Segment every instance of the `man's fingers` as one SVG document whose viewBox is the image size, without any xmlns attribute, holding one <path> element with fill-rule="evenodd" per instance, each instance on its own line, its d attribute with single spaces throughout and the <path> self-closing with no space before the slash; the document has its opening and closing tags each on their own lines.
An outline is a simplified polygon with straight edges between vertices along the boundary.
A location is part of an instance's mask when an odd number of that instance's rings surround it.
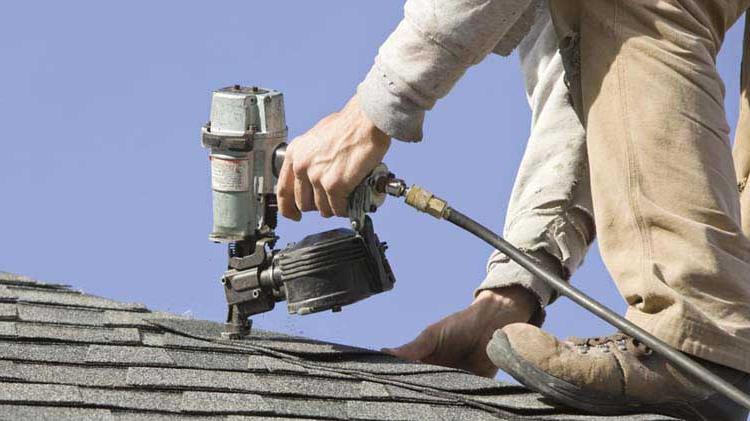
<svg viewBox="0 0 750 421">
<path fill-rule="evenodd" d="M 348 216 L 348 189 L 344 182 L 341 178 L 335 178 L 337 175 L 329 175 L 327 179 L 325 178 L 321 179 L 321 184 L 326 194 L 331 210 L 335 216 L 344 217 Z"/>
<path fill-rule="evenodd" d="M 428 328 L 420 334 L 417 338 L 410 342 L 397 348 L 386 348 L 382 350 L 384 352 L 403 359 L 415 361 L 419 361 L 425 359 L 435 352 L 437 345 L 437 336 L 432 328 Z"/>
<path fill-rule="evenodd" d="M 325 218 L 329 218 L 334 215 L 329 203 L 328 198 L 321 184 L 317 183 L 313 183 L 314 197 L 315 206 L 319 211 L 321 216 Z"/>
<path fill-rule="evenodd" d="M 334 215 L 340 217 L 348 217 L 348 196 L 340 197 L 334 196 L 329 192 L 327 192 L 329 205 Z"/>
<path fill-rule="evenodd" d="M 303 212 L 314 210 L 316 208 L 314 198 L 313 187 L 305 174 L 297 174 L 294 183 L 294 188 L 295 204 L 298 209 Z"/>
<path fill-rule="evenodd" d="M 292 159 L 290 151 L 288 151 L 281 169 L 277 185 L 277 198 L 279 210 L 282 215 L 287 218 L 298 221 L 301 219 L 301 212 L 297 207 L 295 202 L 294 185 L 295 178 L 292 169 Z"/>
</svg>

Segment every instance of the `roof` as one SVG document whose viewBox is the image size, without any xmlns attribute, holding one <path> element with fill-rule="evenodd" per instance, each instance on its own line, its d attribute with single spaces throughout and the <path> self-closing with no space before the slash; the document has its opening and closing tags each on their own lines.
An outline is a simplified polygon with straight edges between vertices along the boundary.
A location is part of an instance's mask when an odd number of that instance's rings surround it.
<svg viewBox="0 0 750 421">
<path fill-rule="evenodd" d="M 168 313 L 150 311 L 140 304 L 120 302 L 78 292 L 64 285 L 38 282 L 23 276 L 0 272 L 0 415 L 3 419 L 150 420 L 176 419 L 249 421 L 253 420 L 316 419 L 353 420 L 418 420 L 563 419 L 567 420 L 590 419 L 664 420 L 661 416 L 589 417 L 546 404 L 541 396 L 523 388 L 480 377 L 458 370 L 399 360 L 376 351 L 335 344 L 255 329 L 249 339 L 229 341 L 220 339 L 222 324 L 186 318 Z"/>
</svg>

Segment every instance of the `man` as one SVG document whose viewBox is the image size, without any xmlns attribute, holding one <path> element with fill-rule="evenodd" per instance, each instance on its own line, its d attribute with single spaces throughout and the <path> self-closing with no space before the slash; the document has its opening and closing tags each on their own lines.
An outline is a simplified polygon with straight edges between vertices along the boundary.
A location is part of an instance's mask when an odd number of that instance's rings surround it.
<svg viewBox="0 0 750 421">
<path fill-rule="evenodd" d="M 594 234 L 591 214 L 595 218 L 603 258 L 630 307 L 626 317 L 676 348 L 696 358 L 717 374 L 747 390 L 750 378 L 750 256 L 750 239 L 742 232 L 740 193 L 746 196 L 742 172 L 735 175 L 722 103 L 723 89 L 713 64 L 724 34 L 749 5 L 747 0 L 713 1 L 580 0 L 550 3 L 572 102 L 587 131 L 587 162 L 581 148 L 564 158 L 569 165 L 560 185 L 549 181 L 550 172 L 535 166 L 519 175 L 505 233 L 541 263 L 567 276 L 576 268 Z M 583 340 L 560 341 L 538 329 L 540 310 L 553 299 L 551 292 L 497 255 L 472 306 L 427 328 L 414 342 L 392 351 L 395 355 L 469 369 L 490 376 L 498 365 L 528 386 L 568 405 L 594 412 L 613 413 L 646 410 L 697 419 L 745 419 L 747 411 L 680 373 L 634 340 L 623 335 Z M 385 156 L 391 138 L 419 140 L 424 111 L 445 95 L 466 69 L 489 53 L 507 31 L 508 11 L 518 2 L 454 0 L 432 1 L 408 0 L 405 19 L 382 47 L 374 67 L 347 106 L 292 143 L 279 182 L 280 207 L 284 216 L 299 218 L 299 212 L 317 209 L 325 216 L 345 214 L 347 193 Z M 528 79 L 534 87 L 535 124 L 526 162 L 545 163 L 556 155 L 533 152 L 534 140 L 568 132 L 570 145 L 582 145 L 583 132 L 564 105 L 560 89 L 540 90 L 546 84 L 561 87 L 559 64 L 556 76 L 539 77 L 539 69 L 555 69 L 554 61 L 529 59 L 541 56 L 551 27 L 538 22 L 524 45 L 537 53 L 523 55 Z M 537 183 L 562 196 L 551 216 L 525 210 L 542 210 L 544 197 L 532 197 Z M 746 158 L 736 156 L 738 170 L 747 169 Z M 586 161 L 590 169 L 590 184 L 586 180 Z"/>
</svg>

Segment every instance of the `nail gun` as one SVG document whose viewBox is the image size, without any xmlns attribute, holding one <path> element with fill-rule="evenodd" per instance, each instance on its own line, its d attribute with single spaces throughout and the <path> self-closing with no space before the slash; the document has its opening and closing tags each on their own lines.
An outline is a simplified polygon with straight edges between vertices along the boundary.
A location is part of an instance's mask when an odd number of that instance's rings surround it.
<svg viewBox="0 0 750 421">
<path fill-rule="evenodd" d="M 228 309 L 224 335 L 228 338 L 239 338 L 249 334 L 252 325 L 251 316 L 272 310 L 277 302 L 286 300 L 290 314 L 306 314 L 328 310 L 340 311 L 342 307 L 379 293 L 392 289 L 395 279 L 385 255 L 386 244 L 379 241 L 368 213 L 375 212 L 385 199 L 385 193 L 377 191 L 376 182 L 390 174 L 382 163 L 349 196 L 348 211 L 352 229 L 340 228 L 308 236 L 282 250 L 273 249 L 278 239 L 275 233 L 277 224 L 276 181 L 284 159 L 287 138 L 283 94 L 274 90 L 234 85 L 213 92 L 209 122 L 201 129 L 201 144 L 210 151 L 211 178 L 213 201 L 213 229 L 209 239 L 215 242 L 228 244 L 228 267 L 222 278 Z"/>
</svg>

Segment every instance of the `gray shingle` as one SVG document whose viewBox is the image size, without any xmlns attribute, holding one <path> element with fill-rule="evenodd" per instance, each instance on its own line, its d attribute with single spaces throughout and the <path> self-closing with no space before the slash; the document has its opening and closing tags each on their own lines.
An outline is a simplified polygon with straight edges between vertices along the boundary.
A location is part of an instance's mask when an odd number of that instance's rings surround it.
<svg viewBox="0 0 750 421">
<path fill-rule="evenodd" d="M 266 375 L 238 372 L 218 371 L 187 369 L 177 369 L 146 367 L 130 367 L 128 371 L 127 380 L 128 384 L 144 387 L 186 389 L 193 388 L 204 390 L 247 392 L 251 393 L 289 395 L 317 397 L 346 398 L 359 398 L 353 382 L 327 379 L 318 379 L 298 376 Z"/>
<path fill-rule="evenodd" d="M 443 412 L 433 405 L 410 403 L 376 402 L 356 401 L 348 401 L 346 404 L 346 413 L 349 418 L 355 420 L 373 420 L 404 421 L 409 420 L 432 421 L 443 421 L 447 419 L 465 420 L 470 418 L 443 418 Z"/>
<path fill-rule="evenodd" d="M 401 401 L 409 401 L 435 403 L 455 403 L 457 400 L 434 395 L 436 394 L 429 394 L 401 387 L 390 385 L 386 385 L 384 386 L 388 393 L 390 399 Z"/>
<path fill-rule="evenodd" d="M 17 302 L 18 298 L 17 293 L 13 291 L 6 285 L 0 285 L 0 302 L 9 303 Z"/>
<path fill-rule="evenodd" d="M 343 357 L 329 361 L 324 361 L 319 364 L 337 369 L 352 370 L 377 374 L 413 374 L 424 373 L 447 372 L 460 372 L 460 370 L 439 366 L 425 364 L 402 360 L 385 354 L 377 355 L 358 355 L 348 358 Z"/>
<path fill-rule="evenodd" d="M 439 416 L 443 420 L 487 421 L 496 421 L 499 419 L 524 419 L 519 416 L 517 417 L 511 413 L 506 415 L 500 414 L 497 416 L 493 415 L 489 412 L 472 407 L 450 406 L 437 406 L 432 408 Z"/>
<path fill-rule="evenodd" d="M 251 392 L 257 390 L 259 381 L 253 373 L 233 372 L 228 372 L 192 369 L 176 369 L 145 367 L 130 367 L 127 372 L 127 383 L 134 386 L 162 388 L 194 388 L 211 390 L 244 391 Z"/>
<path fill-rule="evenodd" d="M 14 342 L 0 342 L 0 359 L 9 359 L 23 361 L 54 362 L 83 363 L 87 352 L 87 345 L 57 344 L 45 344 Z"/>
<path fill-rule="evenodd" d="M 10 320 L 16 320 L 17 316 L 16 303 L 4 303 L 0 302 L 0 319 L 5 321 Z"/>
<path fill-rule="evenodd" d="M 270 418 L 267 416 L 241 415 L 230 415 L 227 417 L 227 421 L 301 421 L 303 420 L 314 421 L 318 420 L 294 417 L 295 418 L 283 417 L 276 417 Z M 331 419 L 337 419 L 332 417 L 331 417 Z"/>
<path fill-rule="evenodd" d="M 166 330 L 184 334 L 194 337 L 212 339 L 219 339 L 223 330 L 223 325 L 219 323 L 204 320 L 186 319 L 177 319 L 167 318 L 163 319 L 155 318 L 148 321 Z"/>
<path fill-rule="evenodd" d="M 114 419 L 109 410 L 105 409 L 82 408 L 76 407 L 40 406 L 16 405 L 0 405 L 0 414 L 2 414 L 3 420 L 23 420 L 46 421 L 72 420 L 79 421 L 111 421 Z"/>
<path fill-rule="evenodd" d="M 547 415 L 534 415 L 533 419 L 541 421 L 543 420 L 556 421 L 674 421 L 677 419 L 664 416 L 654 415 L 635 415 L 613 416 L 589 415 L 583 415 L 572 412 L 565 413 L 565 410 L 551 410 Z"/>
<path fill-rule="evenodd" d="M 357 377 L 353 374 L 347 374 L 334 371 L 330 369 L 321 369 L 309 368 L 307 372 L 309 376 L 313 376 L 326 378 L 330 378 L 344 380 L 350 380 L 354 381 L 360 379 Z"/>
<path fill-rule="evenodd" d="M 0 284 L 4 285 L 31 286 L 37 288 L 58 289 L 62 290 L 67 289 L 71 286 L 65 284 L 40 282 L 26 276 L 7 272 L 0 271 Z"/>
<path fill-rule="evenodd" d="M 507 409 L 511 409 L 527 411 L 538 411 L 549 410 L 550 406 L 541 400 L 542 396 L 536 393 L 527 392 L 522 394 L 481 395 L 471 395 L 472 398 L 480 402 Z"/>
<path fill-rule="evenodd" d="M 11 338 L 15 338 L 17 335 L 16 322 L 2 321 L 0 323 L 0 337 Z"/>
<path fill-rule="evenodd" d="M 390 394 L 385 385 L 378 383 L 364 381 L 359 384 L 358 389 L 359 395 L 364 398 L 372 399 L 376 399 L 380 400 L 390 398 Z"/>
<path fill-rule="evenodd" d="M 250 337 L 243 341 L 236 341 L 240 343 L 245 342 L 249 344 L 306 358 L 312 357 L 339 356 L 343 354 L 348 355 L 379 355 L 378 351 L 321 342 L 300 338 L 291 337 L 270 339 L 259 337 Z"/>
<path fill-rule="evenodd" d="M 30 339 L 89 343 L 140 344 L 140 335 L 138 330 L 133 328 L 109 328 L 83 327 L 68 325 L 34 324 L 29 323 L 18 326 L 15 330 L 17 337 Z"/>
<path fill-rule="evenodd" d="M 223 415 L 202 415 L 204 416 L 181 414 L 177 416 L 174 414 L 148 413 L 149 412 L 113 412 L 113 419 L 116 421 L 173 421 L 177 420 L 184 421 L 220 421 L 228 419 Z"/>
<path fill-rule="evenodd" d="M 16 296 L 19 301 L 32 303 L 51 304 L 86 307 L 100 309 L 116 309 L 123 310 L 144 311 L 147 309 L 142 304 L 136 303 L 123 303 L 91 295 L 81 293 L 77 291 L 67 290 L 45 289 L 12 286 L 7 288 L 6 297 Z"/>
<path fill-rule="evenodd" d="M 267 403 L 273 408 L 275 414 L 281 416 L 311 418 L 318 418 L 336 420 L 347 420 L 346 405 L 344 401 L 330 400 L 306 399 L 272 398 L 264 398 Z"/>
<path fill-rule="evenodd" d="M 247 358 L 247 368 L 254 371 L 266 371 L 274 373 L 308 374 L 308 370 L 302 366 L 285 361 L 281 359 L 263 355 L 249 355 Z"/>
<path fill-rule="evenodd" d="M 235 413 L 258 414 L 268 414 L 272 413 L 272 409 L 264 400 L 261 396 L 254 394 L 203 392 L 196 392 L 188 391 L 183 394 L 181 409 L 186 412 L 199 413 Z"/>
<path fill-rule="evenodd" d="M 22 383 L 18 383 L 4 382 L 0 388 L 0 402 L 6 403 L 10 402 L 29 403 L 68 404 L 82 404 L 82 398 L 78 386 L 50 384 Z"/>
<path fill-rule="evenodd" d="M 87 362 L 112 364 L 121 365 L 142 365 L 165 366 L 174 366 L 175 364 L 171 357 L 164 348 L 129 346 L 90 345 L 85 358 Z"/>
<path fill-rule="evenodd" d="M 340 399 L 360 397 L 357 388 L 359 381 L 355 382 L 344 380 L 340 380 L 317 378 L 294 375 L 269 375 L 259 376 L 261 388 L 256 392 L 264 394 L 266 393 L 271 394 L 315 397 Z"/>
<path fill-rule="evenodd" d="M 80 388 L 83 401 L 87 404 L 97 406 L 123 409 L 165 411 L 170 412 L 180 412 L 180 408 L 183 397 L 181 393 L 146 391 L 119 389 L 89 388 Z"/>
<path fill-rule="evenodd" d="M 503 387 L 507 387 L 508 384 L 492 379 L 477 376 L 462 372 L 439 372 L 441 373 L 417 374 L 387 375 L 383 375 L 384 378 L 416 385 L 425 386 L 448 391 L 480 393 L 499 392 Z"/>
<path fill-rule="evenodd" d="M 14 362 L 5 360 L 0 360 L 0 378 L 4 381 L 9 381 L 23 380 L 17 372 Z"/>
<path fill-rule="evenodd" d="M 42 364 L 34 364 L 16 363 L 14 366 L 15 372 L 21 379 L 31 382 L 58 384 L 65 384 L 108 387 L 123 387 L 127 386 L 126 378 L 128 369 L 122 368 L 87 366 L 58 365 Z"/>
<path fill-rule="evenodd" d="M 110 326 L 149 328 L 153 329 L 154 325 L 148 322 L 149 319 L 163 319 L 167 318 L 184 319 L 183 316 L 162 312 L 138 312 L 122 310 L 104 310 L 105 325 Z"/>
<path fill-rule="evenodd" d="M 167 351 L 177 367 L 206 369 L 208 370 L 248 371 L 248 354 L 215 352 L 209 352 L 185 351 L 173 349 L 167 349 Z"/>
<path fill-rule="evenodd" d="M 178 335 L 168 332 L 163 333 L 143 332 L 143 344 L 153 346 L 165 347 L 186 350 L 211 351 L 225 351 L 238 353 L 245 352 L 229 346 Z"/>
<path fill-rule="evenodd" d="M 77 325 L 100 326 L 104 326 L 104 315 L 103 311 L 99 310 L 71 307 L 46 305 L 41 305 L 26 303 L 17 303 L 18 318 L 22 321 L 27 322 L 36 322 L 58 324 L 72 324 Z"/>
</svg>

